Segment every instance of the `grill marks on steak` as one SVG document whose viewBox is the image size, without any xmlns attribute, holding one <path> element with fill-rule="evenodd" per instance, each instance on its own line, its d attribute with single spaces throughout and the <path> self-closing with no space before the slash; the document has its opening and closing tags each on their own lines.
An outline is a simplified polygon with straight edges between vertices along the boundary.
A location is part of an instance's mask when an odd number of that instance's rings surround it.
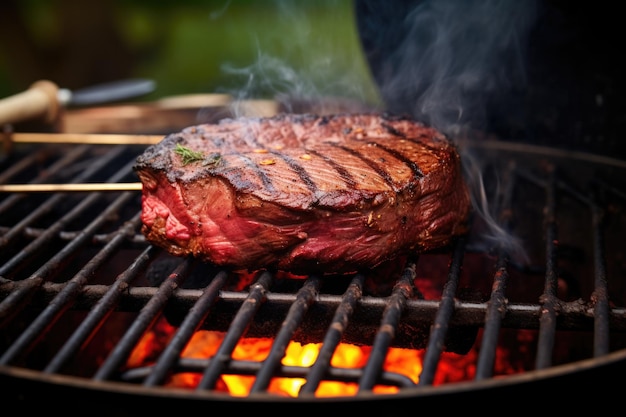
<svg viewBox="0 0 626 417">
<path fill-rule="evenodd" d="M 286 114 L 269 118 L 226 119 L 216 124 L 193 126 L 166 137 L 161 143 L 149 147 L 137 160 L 135 169 L 143 184 L 142 201 L 143 232 L 149 241 L 177 255 L 192 255 L 219 265 L 240 269 L 276 268 L 298 273 L 325 272 L 349 272 L 374 267 L 385 261 L 413 252 L 447 245 L 454 236 L 466 232 L 470 207 L 469 196 L 461 175 L 459 154 L 446 137 L 434 129 L 406 118 L 367 114 L 326 116 Z M 177 144 L 201 154 L 207 158 L 185 165 L 175 150 Z"/>
<path fill-rule="evenodd" d="M 315 183 L 311 178 L 302 165 L 292 158 L 282 153 L 274 151 L 270 151 L 270 153 L 278 158 L 282 158 L 285 162 L 300 178 L 304 185 L 313 193 L 319 192 Z"/>
<path fill-rule="evenodd" d="M 315 149 L 307 149 L 307 153 L 319 157 L 334 169 L 340 177 L 344 182 L 347 187 L 351 189 L 357 186 L 356 181 L 351 173 L 337 162 L 333 159 L 323 154 L 318 153 Z"/>
</svg>

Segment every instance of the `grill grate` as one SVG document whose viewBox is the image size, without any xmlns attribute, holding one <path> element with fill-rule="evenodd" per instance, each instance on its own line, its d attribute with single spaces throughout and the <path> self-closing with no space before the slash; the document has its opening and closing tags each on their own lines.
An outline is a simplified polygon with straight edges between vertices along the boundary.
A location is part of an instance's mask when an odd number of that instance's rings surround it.
<svg viewBox="0 0 626 417">
<path fill-rule="evenodd" d="M 44 375 L 64 375 L 97 382 L 123 383 L 125 387 L 162 388 L 173 373 L 189 371 L 200 376 L 195 392 L 209 396 L 225 373 L 255 376 L 250 395 L 263 395 L 274 377 L 305 378 L 300 396 L 312 396 L 323 380 L 358 383 L 359 393 L 369 393 L 378 384 L 418 390 L 435 384 L 443 352 L 466 354 L 476 343 L 480 346 L 474 380 L 487 380 L 498 375 L 495 359 L 506 335 L 513 335 L 512 351 L 519 349 L 519 329 L 532 334 L 525 373 L 589 358 L 599 358 L 626 347 L 626 317 L 622 239 L 626 230 L 625 201 L 621 176 L 625 167 L 618 161 L 558 152 L 548 149 L 485 142 L 465 145 L 468 165 L 477 167 L 485 191 L 492 217 L 477 209 L 472 234 L 455 242 L 450 249 L 421 254 L 407 261 L 402 270 L 372 277 L 365 273 L 342 277 L 286 277 L 277 272 L 262 271 L 250 277 L 250 285 L 241 288 L 241 275 L 186 259 L 174 258 L 147 244 L 140 233 L 140 193 L 131 191 L 111 192 L 19 193 L 0 195 L 0 325 L 2 329 L 0 370 L 29 369 Z M 18 147 L 2 161 L 0 182 L 120 182 L 133 180 L 132 165 L 142 147 L 94 146 Z M 126 369 L 125 364 L 147 330 L 163 317 L 177 328 L 171 340 L 150 366 Z M 424 353 L 418 383 L 408 376 L 385 370 L 384 363 L 390 347 L 412 348 Z M 194 333 L 201 328 L 225 332 L 216 354 L 210 359 L 181 358 L 181 353 Z M 351 370 L 331 365 L 331 358 L 339 342 L 372 346 L 365 366 Z M 273 337 L 273 343 L 265 361 L 232 360 L 233 350 L 242 337 Z M 291 341 L 322 343 L 317 360 L 311 367 L 282 365 L 287 344 Z M 502 236 L 519 237 L 526 251 L 525 258 L 511 250 Z M 425 282 L 437 289 L 435 297 L 415 283 Z M 574 352 L 568 349 L 575 340 L 582 347 Z"/>
</svg>

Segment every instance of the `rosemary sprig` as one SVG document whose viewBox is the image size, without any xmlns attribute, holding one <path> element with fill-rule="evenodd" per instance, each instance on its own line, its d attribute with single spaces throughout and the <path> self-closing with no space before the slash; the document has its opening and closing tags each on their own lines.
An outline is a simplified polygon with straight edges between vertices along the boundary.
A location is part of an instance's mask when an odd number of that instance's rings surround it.
<svg viewBox="0 0 626 417">
<path fill-rule="evenodd" d="M 183 165 L 191 164 L 190 163 L 202 161 L 202 166 L 212 167 L 214 168 L 221 164 L 222 158 L 221 154 L 217 152 L 212 153 L 208 156 L 205 157 L 203 153 L 198 151 L 194 151 L 178 143 L 176 144 L 175 153 L 181 156 Z"/>
<path fill-rule="evenodd" d="M 194 151 L 188 148 L 177 143 L 175 149 L 175 153 L 181 156 L 183 165 L 186 165 L 194 162 L 201 161 L 204 159 L 203 153 L 198 151 Z"/>
</svg>

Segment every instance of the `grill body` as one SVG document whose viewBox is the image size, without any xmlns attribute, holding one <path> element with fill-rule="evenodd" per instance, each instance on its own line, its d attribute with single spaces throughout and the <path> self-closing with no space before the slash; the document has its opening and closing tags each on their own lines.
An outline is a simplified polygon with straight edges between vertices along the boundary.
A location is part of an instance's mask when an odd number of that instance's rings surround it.
<svg viewBox="0 0 626 417">
<path fill-rule="evenodd" d="M 459 143 L 473 188 L 484 192 L 484 202 L 477 198 L 471 233 L 447 248 L 410 259 L 397 274 L 372 279 L 367 273 L 340 277 L 309 276 L 295 279 L 267 271 L 249 275 L 245 286 L 240 275 L 188 259 L 174 258 L 147 244 L 139 232 L 140 192 L 19 193 L 1 195 L 2 239 L 0 322 L 2 329 L 0 374 L 10 398 L 25 407 L 38 406 L 37 398 L 87 398 L 105 413 L 157 408 L 168 402 L 201 407 L 207 402 L 291 408 L 314 406 L 341 408 L 361 401 L 380 409 L 382 415 L 396 408 L 449 398 L 472 401 L 481 396 L 518 396 L 520 389 L 531 390 L 533 398 L 551 398 L 555 382 L 579 393 L 625 366 L 626 317 L 622 243 L 625 227 L 623 180 L 624 162 L 608 157 L 512 143 L 467 141 Z M 5 158 L 1 175 L 3 182 L 121 182 L 134 180 L 131 165 L 142 147 L 94 146 L 23 146 Z M 164 318 L 177 332 L 148 365 L 130 370 L 126 362 L 144 334 Z M 445 353 L 464 355 L 475 345 L 478 351 L 471 380 L 446 384 L 435 383 Z M 216 330 L 225 334 L 217 355 L 205 360 L 181 359 L 181 352 L 193 333 L 201 329 Z M 424 356 L 418 382 L 382 368 L 391 347 L 414 349 Z M 340 340 L 373 348 L 365 366 L 350 370 L 330 365 L 329 356 Z M 273 337 L 272 349 L 264 361 L 240 361 L 230 358 L 233 345 L 243 337 Z M 290 341 L 322 343 L 321 359 L 312 366 L 286 366 L 280 362 Z M 232 397 L 214 389 L 222 374 L 255 375 L 251 393 L 244 398 Z M 357 395 L 322 399 L 313 394 L 321 380 L 347 381 L 360 386 Z M 306 380 L 297 398 L 285 398 L 266 392 L 274 377 L 298 377 Z M 169 376 L 184 371 L 202 376 L 196 390 L 166 387 Z M 497 367 L 500 353 L 505 352 L 517 371 L 508 374 Z M 371 389 L 379 384 L 399 387 L 395 395 L 376 394 Z"/>
</svg>

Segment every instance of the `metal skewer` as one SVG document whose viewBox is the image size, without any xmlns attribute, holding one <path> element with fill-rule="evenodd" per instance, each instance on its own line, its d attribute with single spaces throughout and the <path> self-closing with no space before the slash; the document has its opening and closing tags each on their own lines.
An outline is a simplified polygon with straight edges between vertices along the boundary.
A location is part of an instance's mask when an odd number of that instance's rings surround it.
<svg viewBox="0 0 626 417">
<path fill-rule="evenodd" d="M 164 135 L 142 135 L 120 134 L 93 134 L 71 133 L 1 133 L 1 137 L 6 149 L 17 143 L 76 144 L 111 145 L 148 145 L 155 144 L 163 140 Z M 139 181 L 130 183 L 94 183 L 40 184 L 0 184 L 0 192 L 17 193 L 52 192 L 63 192 L 134 191 L 142 189 L 142 185 Z"/>
<path fill-rule="evenodd" d="M 19 193 L 48 192 L 80 192 L 115 191 L 131 191 L 142 190 L 142 184 L 139 182 L 134 182 L 132 183 L 79 183 L 57 184 L 0 184 L 0 192 Z"/>
<path fill-rule="evenodd" d="M 164 135 L 103 134 L 65 133 L 5 133 L 1 134 L 4 144 L 23 143 L 47 143 L 86 144 L 119 145 L 148 145 L 155 144 L 163 140 Z"/>
</svg>

